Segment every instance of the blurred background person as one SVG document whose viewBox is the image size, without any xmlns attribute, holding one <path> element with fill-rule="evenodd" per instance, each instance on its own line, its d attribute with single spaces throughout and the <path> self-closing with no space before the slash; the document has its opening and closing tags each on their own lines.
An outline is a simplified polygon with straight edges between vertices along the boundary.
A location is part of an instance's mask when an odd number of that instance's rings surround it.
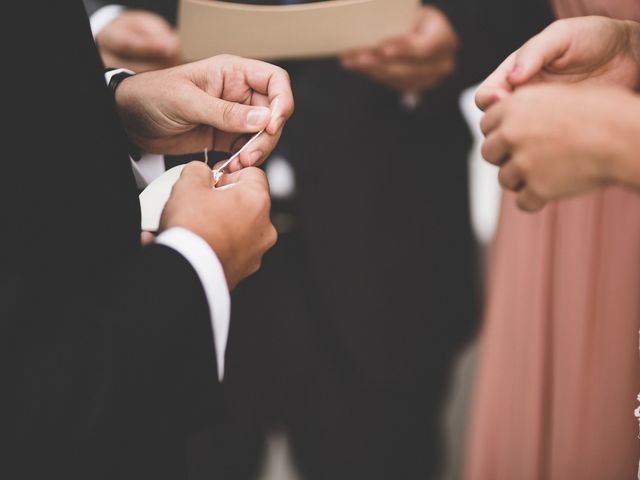
<svg viewBox="0 0 640 480">
<path fill-rule="evenodd" d="M 298 107 L 277 154 L 267 165 L 267 172 L 279 171 L 288 182 L 274 182 L 274 220 L 281 232 L 279 246 L 265 260 L 262 272 L 236 294 L 227 363 L 229 373 L 225 385 L 228 430 L 224 439 L 227 454 L 221 459 L 205 450 L 212 471 L 223 470 L 227 478 L 253 478 L 260 464 L 266 431 L 282 427 L 291 441 L 296 462 L 306 479 L 374 479 L 434 477 L 442 461 L 441 412 L 448 391 L 452 364 L 461 348 L 472 338 L 477 322 L 473 244 L 469 223 L 466 159 L 471 138 L 457 106 L 461 87 L 480 79 L 495 63 L 550 20 L 550 7 L 543 1 L 523 6 L 504 0 L 482 2 L 443 2 L 420 9 L 412 33 L 375 48 L 351 52 L 340 59 L 287 62 L 283 65 L 291 74 Z M 97 40 L 106 64 L 155 69 L 176 62 L 176 37 L 168 27 L 175 22 L 176 1 L 126 2 L 135 12 L 88 1 Z M 456 70 L 459 49 L 463 59 Z"/>
<path fill-rule="evenodd" d="M 493 105 L 481 125 L 488 136 L 482 151 L 491 162 L 502 165 L 500 176 L 503 185 L 519 192 L 506 194 L 496 243 L 473 418 L 466 478 L 473 480 L 520 480 L 611 479 L 633 478 L 638 463 L 637 427 L 632 414 L 640 382 L 637 336 L 640 325 L 640 199 L 637 192 L 617 186 L 574 199 L 550 203 L 542 212 L 532 215 L 518 210 L 516 203 L 529 210 L 538 210 L 548 201 L 608 183 L 634 184 L 638 98 L 630 93 L 640 85 L 637 55 L 640 35 L 637 24 L 594 17 L 556 23 L 511 56 L 480 89 L 477 102 L 484 108 Z M 559 16 L 599 13 L 629 19 L 640 18 L 640 3 L 633 1 L 558 2 L 554 5 Z M 586 85 L 616 84 L 626 90 L 586 90 L 575 83 Z M 572 86 L 545 86 L 520 88 L 531 83 L 564 83 Z"/>
</svg>

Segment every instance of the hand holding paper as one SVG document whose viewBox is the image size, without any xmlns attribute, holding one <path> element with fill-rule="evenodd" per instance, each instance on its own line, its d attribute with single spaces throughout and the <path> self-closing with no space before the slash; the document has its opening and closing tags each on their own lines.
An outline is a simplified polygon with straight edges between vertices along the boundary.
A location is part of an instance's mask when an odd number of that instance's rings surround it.
<svg viewBox="0 0 640 480">
<path fill-rule="evenodd" d="M 239 164 L 233 165 L 230 169 L 259 165 L 275 147 L 281 135 L 285 122 L 293 114 L 294 104 L 288 74 L 281 68 L 261 62 L 224 55 L 162 71 L 145 73 L 125 80 L 117 90 L 116 99 L 126 130 L 132 140 L 144 151 L 162 154 L 182 154 L 191 153 L 205 149 L 229 152 L 238 151 L 246 140 L 246 135 L 266 129 L 264 134 L 240 155 Z"/>
<path fill-rule="evenodd" d="M 636 90 L 640 85 L 640 60 L 638 56 L 640 49 L 640 30 L 637 23 L 614 20 L 603 17 L 581 17 L 556 22 L 515 52 L 482 84 L 477 93 L 476 100 L 479 107 L 484 110 L 493 104 L 509 95 L 519 87 L 532 82 L 564 82 L 568 83 L 585 82 L 603 84 L 615 84 Z"/>
<path fill-rule="evenodd" d="M 179 37 L 172 27 L 163 17 L 151 12 L 139 10 L 124 10 L 119 16 L 101 29 L 97 34 L 96 38 L 104 64 L 108 67 L 121 68 L 127 68 L 138 73 L 170 67 L 176 65 L 180 62 L 180 41 Z"/>
<path fill-rule="evenodd" d="M 413 31 L 408 34 L 389 39 L 377 47 L 356 50 L 343 55 L 342 63 L 345 68 L 365 73 L 375 80 L 403 93 L 420 93 L 435 87 L 454 72 L 456 64 L 456 55 L 459 41 L 456 33 L 445 15 L 437 8 L 426 6 L 420 9 Z"/>
</svg>

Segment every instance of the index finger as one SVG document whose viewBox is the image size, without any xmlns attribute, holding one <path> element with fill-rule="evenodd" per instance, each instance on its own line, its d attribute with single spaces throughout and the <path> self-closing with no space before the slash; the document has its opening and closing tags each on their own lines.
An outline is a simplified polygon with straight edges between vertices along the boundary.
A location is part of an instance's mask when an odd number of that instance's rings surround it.
<svg viewBox="0 0 640 480">
<path fill-rule="evenodd" d="M 514 89 L 508 79 L 509 75 L 512 71 L 515 65 L 516 57 L 517 52 L 514 52 L 485 80 L 477 90 L 475 100 L 477 105 L 481 110 L 485 111 L 493 105 L 512 93 Z"/>
<path fill-rule="evenodd" d="M 260 169 L 252 167 L 248 167 L 233 173 L 223 175 L 217 185 L 217 188 L 231 185 L 252 184 L 262 189 L 269 189 L 269 186 L 266 174 Z"/>
<path fill-rule="evenodd" d="M 295 104 L 289 75 L 287 71 L 279 67 L 263 62 L 255 60 L 240 59 L 242 67 L 248 86 L 259 94 L 266 96 L 272 110 L 272 119 L 267 128 L 269 134 L 274 135 L 291 116 L 295 108 Z"/>
<path fill-rule="evenodd" d="M 524 44 L 517 52 L 513 68 L 509 75 L 508 80 L 514 87 L 523 85 L 531 80 L 547 66 L 563 56 L 570 47 L 573 39 L 569 30 L 565 28 L 565 22 L 556 22 L 534 37 Z"/>
</svg>

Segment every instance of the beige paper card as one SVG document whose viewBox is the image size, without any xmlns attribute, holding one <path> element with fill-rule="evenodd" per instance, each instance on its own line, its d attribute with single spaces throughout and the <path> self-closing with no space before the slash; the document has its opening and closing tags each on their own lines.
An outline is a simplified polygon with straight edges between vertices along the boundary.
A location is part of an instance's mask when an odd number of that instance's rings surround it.
<svg viewBox="0 0 640 480">
<path fill-rule="evenodd" d="M 355 48 L 374 46 L 387 38 L 409 32 L 414 24 L 417 10 L 421 4 L 420 0 L 333 0 L 297 5 L 270 6 L 238 4 L 213 0 L 181 0 L 179 14 L 179 29 L 183 44 L 183 55 L 186 61 L 196 60 L 223 53 L 267 60 L 276 60 L 327 57 Z"/>
</svg>

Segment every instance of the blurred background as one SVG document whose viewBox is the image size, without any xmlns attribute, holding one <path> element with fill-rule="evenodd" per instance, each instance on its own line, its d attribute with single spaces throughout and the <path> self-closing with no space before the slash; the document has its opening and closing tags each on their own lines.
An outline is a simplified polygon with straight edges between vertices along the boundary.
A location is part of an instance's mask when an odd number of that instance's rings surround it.
<svg viewBox="0 0 640 480">
<path fill-rule="evenodd" d="M 475 105 L 474 96 L 476 88 L 472 86 L 460 96 L 460 107 L 473 133 L 474 139 L 468 158 L 470 196 L 474 237 L 483 264 L 489 246 L 494 236 L 498 221 L 500 208 L 501 190 L 497 178 L 497 169 L 483 160 L 480 152 L 483 136 L 479 129 L 479 123 L 482 113 Z M 445 460 L 442 472 L 436 477 L 440 480 L 458 480 L 463 478 L 463 468 L 466 431 L 475 375 L 475 364 L 478 358 L 476 338 L 455 358 L 450 387 L 446 395 L 445 409 L 441 417 L 443 436 L 443 440 L 446 444 Z M 296 468 L 286 437 L 283 433 L 275 433 L 268 438 L 267 457 L 260 473 L 260 480 L 300 480 L 304 478 Z M 270 181 L 276 185 L 287 181 L 286 177 L 278 178 L 277 170 Z M 479 289 L 483 289 L 484 268 L 478 273 Z"/>
</svg>

